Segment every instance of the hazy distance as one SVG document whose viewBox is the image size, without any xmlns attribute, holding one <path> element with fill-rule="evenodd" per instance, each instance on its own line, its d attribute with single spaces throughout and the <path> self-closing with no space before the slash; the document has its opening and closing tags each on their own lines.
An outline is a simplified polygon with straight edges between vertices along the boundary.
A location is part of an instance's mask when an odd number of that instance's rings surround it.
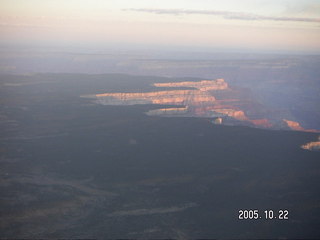
<svg viewBox="0 0 320 240">
<path fill-rule="evenodd" d="M 2 47 L 10 46 L 55 47 L 73 48 L 77 46 L 88 49 L 98 49 L 107 48 L 112 49 L 153 48 L 170 49 L 178 47 L 187 50 L 201 49 L 206 51 L 211 50 L 237 51 L 241 50 L 253 51 L 278 51 L 310 53 L 319 53 L 320 49 L 320 5 L 318 1 L 312 0 L 284 0 L 280 1 L 246 0 L 241 1 L 231 0 L 227 1 L 217 0 L 176 0 L 170 1 L 144 0 L 130 1 L 126 0 L 108 1 L 97 0 L 89 1 L 81 0 L 57 1 L 45 0 L 31 0 L 27 1 L 15 0 L 2 0 L 0 4 L 0 30 Z"/>
</svg>

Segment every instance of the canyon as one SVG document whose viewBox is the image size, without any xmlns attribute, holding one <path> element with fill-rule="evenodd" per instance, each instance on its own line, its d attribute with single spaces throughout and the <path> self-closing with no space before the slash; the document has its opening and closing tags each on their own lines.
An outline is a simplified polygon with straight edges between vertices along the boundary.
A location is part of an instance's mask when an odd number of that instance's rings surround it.
<svg viewBox="0 0 320 240">
<path fill-rule="evenodd" d="M 316 130 L 312 130 L 305 129 L 296 121 L 286 119 L 279 113 L 275 114 L 271 112 L 243 90 L 230 87 L 224 79 L 217 79 L 215 80 L 187 81 L 181 82 L 154 83 L 153 86 L 159 88 L 165 88 L 165 90 L 146 92 L 135 92 L 123 93 L 115 92 L 96 94 L 90 98 L 94 98 L 96 103 L 104 105 L 127 105 L 146 104 L 167 105 L 169 107 L 154 109 L 145 113 L 150 116 L 179 117 L 197 117 L 219 119 L 218 123 L 230 125 L 243 125 L 267 129 L 282 129 L 300 131 L 319 132 Z M 169 88 L 179 88 L 176 90 L 166 90 Z"/>
</svg>

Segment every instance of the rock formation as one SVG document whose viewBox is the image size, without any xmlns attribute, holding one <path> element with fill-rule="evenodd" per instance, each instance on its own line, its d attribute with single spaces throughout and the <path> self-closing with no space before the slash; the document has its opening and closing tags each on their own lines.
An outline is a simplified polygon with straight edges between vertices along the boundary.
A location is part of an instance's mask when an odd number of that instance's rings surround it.
<svg viewBox="0 0 320 240">
<path fill-rule="evenodd" d="M 215 124 L 219 125 L 223 123 L 223 119 L 220 117 L 216 118 L 213 122 Z"/>
<path fill-rule="evenodd" d="M 166 116 L 179 115 L 183 115 L 187 113 L 188 111 L 188 107 L 183 107 L 179 108 L 166 108 L 151 110 L 146 113 L 147 115 L 152 116 Z"/>
<path fill-rule="evenodd" d="M 273 126 L 268 119 L 257 119 L 253 120 L 248 120 L 256 126 L 258 127 L 271 128 Z"/>
<path fill-rule="evenodd" d="M 96 96 L 99 103 L 105 105 L 124 105 L 147 104 L 153 104 L 174 105 L 178 105 L 182 106 L 185 105 L 200 106 L 213 104 L 215 100 L 214 96 L 210 95 L 208 92 L 197 90 L 174 90 L 170 91 L 149 92 L 145 93 L 111 93 L 97 94 Z"/>
<path fill-rule="evenodd" d="M 242 92 L 241 89 L 231 89 L 223 79 L 215 80 L 204 80 L 196 82 L 192 81 L 161 83 L 155 83 L 154 87 L 171 88 L 192 88 L 185 90 L 180 89 L 174 90 L 167 90 L 147 92 L 125 93 L 109 93 L 97 94 L 93 96 L 98 104 L 109 105 L 125 105 L 148 104 L 169 105 L 178 106 L 157 109 L 148 111 L 147 114 L 151 116 L 168 116 L 191 117 L 204 117 L 218 119 L 215 123 L 225 123 L 238 124 L 261 128 L 288 129 L 299 131 L 317 131 L 315 130 L 306 130 L 297 122 L 280 118 L 281 119 L 275 119 L 270 116 L 268 111 L 264 111 L 260 105 L 248 96 L 246 91 Z M 86 97 L 93 97 L 91 96 L 83 96 Z"/>
<path fill-rule="evenodd" d="M 291 130 L 299 131 L 310 132 L 319 132 L 318 130 L 312 129 L 304 129 L 303 126 L 302 128 L 298 122 L 288 120 L 284 119 L 283 120 L 286 124 Z"/>
<path fill-rule="evenodd" d="M 218 79 L 216 80 L 204 80 L 197 82 L 185 82 L 165 83 L 155 83 L 154 86 L 159 87 L 190 87 L 198 89 L 201 91 L 219 90 L 223 90 L 228 89 L 228 84 L 223 80 L 225 79 Z"/>
<path fill-rule="evenodd" d="M 311 142 L 301 146 L 301 148 L 312 151 L 320 151 L 320 138 L 319 136 L 318 141 L 314 142 Z"/>
<path fill-rule="evenodd" d="M 300 125 L 298 122 L 288 120 L 284 119 L 283 120 L 287 125 L 290 129 L 299 131 L 303 131 L 304 130 Z"/>
<path fill-rule="evenodd" d="M 242 120 L 243 121 L 248 120 L 248 119 L 243 111 L 234 109 L 214 109 L 214 111 L 222 114 L 233 118 L 238 120 Z"/>
</svg>

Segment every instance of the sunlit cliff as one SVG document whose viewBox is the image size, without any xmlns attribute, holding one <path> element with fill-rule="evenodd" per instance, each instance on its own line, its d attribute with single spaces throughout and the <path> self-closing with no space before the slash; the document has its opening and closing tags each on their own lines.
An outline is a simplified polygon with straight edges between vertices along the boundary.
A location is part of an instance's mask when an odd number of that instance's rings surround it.
<svg viewBox="0 0 320 240">
<path fill-rule="evenodd" d="M 214 96 L 211 96 L 208 92 L 197 90 L 173 90 L 171 91 L 164 91 L 141 93 L 111 93 L 97 94 L 96 96 L 99 102 L 100 103 L 106 105 L 123 105 L 146 104 L 152 104 L 175 105 L 202 105 L 208 103 L 213 103 L 215 100 Z"/>
<path fill-rule="evenodd" d="M 320 138 L 319 136 L 318 141 L 312 142 L 306 144 L 301 146 L 301 148 L 312 151 L 320 151 Z"/>
<path fill-rule="evenodd" d="M 198 89 L 201 91 L 219 90 L 223 90 L 228 89 L 228 84 L 223 80 L 225 79 L 218 79 L 216 80 L 204 80 L 197 82 L 187 82 L 167 83 L 155 83 L 154 86 L 159 87 L 190 87 Z"/>
<path fill-rule="evenodd" d="M 173 105 L 177 107 L 160 108 L 148 111 L 146 115 L 157 116 L 202 117 L 219 119 L 219 123 L 223 124 L 226 122 L 233 124 L 241 123 L 245 125 L 262 128 L 273 128 L 277 129 L 281 128 L 299 131 L 312 131 L 306 130 L 298 123 L 290 120 L 280 119 L 278 126 L 275 120 L 271 118 L 267 112 L 261 115 L 261 110 L 258 105 L 253 104 L 246 96 L 237 90 L 230 88 L 226 82 L 222 79 L 216 80 L 204 80 L 196 82 L 192 81 L 161 83 L 155 83 L 154 86 L 164 88 L 191 88 L 186 90 L 176 89 L 178 90 L 166 90 L 147 92 L 119 93 L 106 93 L 93 95 L 97 103 L 104 105 L 129 105 L 144 104 Z M 255 112 L 260 112 L 260 114 L 255 114 Z M 218 100 L 215 95 L 219 96 Z"/>
<path fill-rule="evenodd" d="M 147 115 L 181 115 L 197 117 L 215 117 L 228 116 L 240 120 L 248 120 L 243 111 L 233 108 L 233 106 L 223 104 L 222 101 L 217 101 L 216 99 L 210 91 L 217 90 L 222 91 L 228 89 L 228 85 L 222 78 L 217 80 L 205 80 L 197 82 L 158 83 L 153 85 L 157 87 L 186 87 L 195 88 L 195 90 L 175 90 L 134 93 L 104 93 L 95 95 L 98 103 L 105 105 L 124 105 L 147 104 L 176 105 L 181 107 L 179 108 L 163 108 L 149 111 Z"/>
<path fill-rule="evenodd" d="M 188 111 L 188 107 L 181 107 L 179 108 L 164 108 L 152 110 L 149 111 L 145 114 L 152 116 L 162 115 L 166 115 L 171 116 L 173 114 L 186 114 Z"/>
<path fill-rule="evenodd" d="M 290 129 L 297 131 L 313 132 L 319 132 L 318 130 L 312 129 L 305 129 L 297 122 L 284 119 L 283 120 L 287 125 Z"/>
<path fill-rule="evenodd" d="M 304 130 L 300 125 L 298 122 L 288 120 L 284 119 L 283 120 L 287 125 L 287 126 L 293 130 L 301 131 Z"/>
</svg>

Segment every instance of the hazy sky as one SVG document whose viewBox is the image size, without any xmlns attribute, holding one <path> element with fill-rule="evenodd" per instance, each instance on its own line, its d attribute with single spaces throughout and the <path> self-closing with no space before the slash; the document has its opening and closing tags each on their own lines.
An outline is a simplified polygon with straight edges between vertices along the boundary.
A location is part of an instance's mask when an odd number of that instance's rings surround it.
<svg viewBox="0 0 320 240">
<path fill-rule="evenodd" d="M 1 43 L 44 45 L 55 45 L 122 46 L 130 45 L 200 47 L 223 48 L 237 49 L 241 48 L 271 50 L 320 51 L 320 0 L 315 0 L 0 0 L 0 27 Z"/>
</svg>

